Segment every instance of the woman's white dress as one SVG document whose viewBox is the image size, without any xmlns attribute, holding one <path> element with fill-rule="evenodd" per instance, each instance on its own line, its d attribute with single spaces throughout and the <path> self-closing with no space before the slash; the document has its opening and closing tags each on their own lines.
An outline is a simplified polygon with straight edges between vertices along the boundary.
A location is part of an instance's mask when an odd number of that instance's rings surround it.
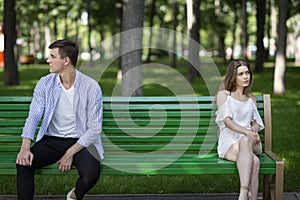
<svg viewBox="0 0 300 200">
<path fill-rule="evenodd" d="M 251 97 L 246 101 L 240 101 L 234 98 L 230 95 L 227 95 L 227 98 L 224 104 L 220 106 L 220 107 L 216 112 L 216 123 L 218 124 L 220 133 L 219 134 L 218 147 L 218 151 L 219 157 L 224 158 L 226 153 L 232 145 L 238 142 L 244 135 L 236 132 L 226 127 L 223 120 L 227 117 L 230 117 L 233 121 L 241 126 L 251 130 L 251 122 L 256 119 L 256 122 L 259 126 L 261 131 L 264 127 L 264 125 L 258 111 L 256 106 Z"/>
</svg>

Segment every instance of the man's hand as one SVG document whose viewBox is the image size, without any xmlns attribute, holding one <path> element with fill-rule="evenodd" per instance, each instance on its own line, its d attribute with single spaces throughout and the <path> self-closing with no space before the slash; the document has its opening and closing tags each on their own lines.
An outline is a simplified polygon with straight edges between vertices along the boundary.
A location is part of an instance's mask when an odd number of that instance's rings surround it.
<svg viewBox="0 0 300 200">
<path fill-rule="evenodd" d="M 33 158 L 34 156 L 29 149 L 22 149 L 21 147 L 21 149 L 17 156 L 16 163 L 17 164 L 25 166 L 31 166 L 32 164 Z"/>
<path fill-rule="evenodd" d="M 73 160 L 73 156 L 68 153 L 68 150 L 63 157 L 58 161 L 59 165 L 59 170 L 63 172 L 69 171 L 71 169 Z"/>
<path fill-rule="evenodd" d="M 73 156 L 78 152 L 83 149 L 83 147 L 77 143 L 76 142 L 73 146 L 68 149 L 62 158 L 58 161 L 59 165 L 59 170 L 63 172 L 69 171 L 71 169 L 73 160 Z"/>
<path fill-rule="evenodd" d="M 34 156 L 30 150 L 30 148 L 31 140 L 28 138 L 23 138 L 22 141 L 22 143 L 20 151 L 17 156 L 16 163 L 17 164 L 25 166 L 31 166 Z"/>
</svg>

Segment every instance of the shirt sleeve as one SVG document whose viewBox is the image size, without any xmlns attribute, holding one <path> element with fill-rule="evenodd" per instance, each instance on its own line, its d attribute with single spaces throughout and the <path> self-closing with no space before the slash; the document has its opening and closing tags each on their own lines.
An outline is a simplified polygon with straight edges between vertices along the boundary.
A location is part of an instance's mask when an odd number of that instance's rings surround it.
<svg viewBox="0 0 300 200">
<path fill-rule="evenodd" d="M 224 128 L 225 127 L 224 120 L 227 117 L 233 118 L 233 115 L 229 100 L 228 101 L 228 97 L 227 99 L 218 109 L 215 114 L 216 114 L 216 118 L 215 120 L 220 129 Z"/>
<path fill-rule="evenodd" d="M 29 113 L 24 126 L 22 130 L 22 135 L 20 135 L 24 138 L 30 138 L 32 141 L 34 138 L 34 136 L 39 123 L 43 115 L 44 107 L 44 87 L 43 87 L 45 83 L 43 77 L 37 84 L 34 90 L 32 101 L 31 101 Z"/>
<path fill-rule="evenodd" d="M 81 146 L 86 147 L 87 147 L 96 142 L 99 138 L 101 133 L 102 125 L 102 116 L 103 110 L 102 105 L 103 107 L 102 98 L 102 94 L 101 90 L 99 86 L 94 84 L 93 87 L 92 91 L 89 95 L 89 103 L 86 111 L 87 113 L 86 129 L 84 133 L 80 137 L 78 141 L 77 141 Z"/>
</svg>

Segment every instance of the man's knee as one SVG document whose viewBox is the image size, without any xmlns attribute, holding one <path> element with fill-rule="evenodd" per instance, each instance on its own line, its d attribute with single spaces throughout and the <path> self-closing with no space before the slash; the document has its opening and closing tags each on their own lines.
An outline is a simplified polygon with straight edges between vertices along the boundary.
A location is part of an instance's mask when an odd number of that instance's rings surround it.
<svg viewBox="0 0 300 200">
<path fill-rule="evenodd" d="M 16 164 L 17 173 L 20 174 L 27 174 L 34 173 L 34 168 L 31 166 L 27 166 Z"/>
<path fill-rule="evenodd" d="M 100 167 L 93 167 L 89 169 L 84 171 L 83 173 L 82 171 L 80 175 L 84 184 L 91 185 L 95 184 L 99 179 L 100 175 Z"/>
</svg>

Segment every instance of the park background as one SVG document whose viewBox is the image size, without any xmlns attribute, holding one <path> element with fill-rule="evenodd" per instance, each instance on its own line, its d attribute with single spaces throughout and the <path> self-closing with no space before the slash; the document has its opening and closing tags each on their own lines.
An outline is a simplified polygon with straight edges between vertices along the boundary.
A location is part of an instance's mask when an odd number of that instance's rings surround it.
<svg viewBox="0 0 300 200">
<path fill-rule="evenodd" d="M 300 148 L 299 141 L 300 85 L 300 3 L 296 0 L 240 0 L 176 0 L 128 0 L 124 1 L 94 0 L 83 1 L 59 0 L 0 0 L 0 10 L 4 39 L 0 46 L 4 44 L 4 61 L 0 70 L 0 96 L 31 96 L 35 85 L 39 78 L 49 72 L 46 62 L 48 54 L 47 47 L 54 39 L 69 38 L 79 43 L 81 56 L 77 67 L 87 66 L 92 70 L 107 67 L 99 80 L 104 96 L 111 96 L 114 88 L 121 80 L 120 76 L 136 66 L 144 64 L 162 64 L 173 68 L 184 76 L 190 83 L 197 95 L 210 95 L 203 79 L 183 56 L 198 56 L 199 67 L 203 66 L 208 59 L 216 64 L 221 74 L 225 74 L 227 64 L 231 59 L 242 57 L 250 62 L 254 72 L 253 94 L 260 95 L 266 93 L 271 94 L 272 105 L 273 151 L 285 161 L 284 184 L 284 192 L 300 192 Z M 103 193 L 189 193 L 238 192 L 238 176 L 195 175 L 191 176 L 102 176 L 96 186 L 90 193 L 98 194 Z M 65 194 L 69 189 L 68 183 L 77 179 L 71 176 L 36 177 L 36 191 L 40 194 Z M 137 84 L 144 86 L 135 91 L 122 91 L 122 95 L 146 95 L 150 96 L 173 95 L 171 91 L 156 84 L 143 85 L 142 72 L 137 73 L 122 88 L 135 88 Z M 134 39 L 117 37 L 120 32 L 148 27 L 173 30 L 175 34 L 168 37 L 155 37 L 152 32 L 137 31 Z M 0 176 L 0 194 L 15 194 L 15 177 Z M 138 45 L 137 50 L 114 59 L 119 49 L 133 43 Z M 191 50 L 190 40 L 182 40 L 182 34 L 187 35 L 203 47 L 195 54 Z M 169 43 L 170 51 L 162 50 L 158 48 L 142 48 L 149 43 Z M 114 38 L 109 44 L 102 42 Z M 106 60 L 111 61 L 108 67 Z"/>
</svg>

